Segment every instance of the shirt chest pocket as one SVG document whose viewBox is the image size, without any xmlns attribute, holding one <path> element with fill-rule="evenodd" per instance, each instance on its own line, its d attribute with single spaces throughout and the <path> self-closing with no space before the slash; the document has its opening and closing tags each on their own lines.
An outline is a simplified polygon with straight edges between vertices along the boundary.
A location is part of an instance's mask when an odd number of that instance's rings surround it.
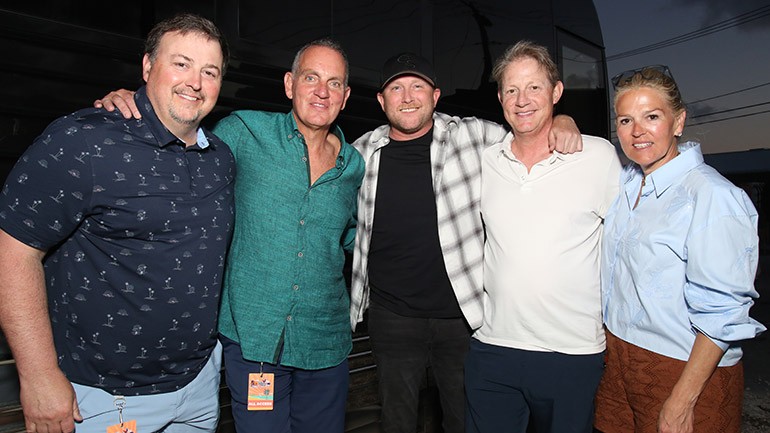
<svg viewBox="0 0 770 433">
<path fill-rule="evenodd" d="M 352 188 L 341 187 L 338 185 L 321 185 L 310 190 L 309 197 L 308 221 L 314 223 L 318 226 L 329 229 L 341 230 L 347 227 L 355 213 L 355 204 L 357 192 Z"/>
</svg>

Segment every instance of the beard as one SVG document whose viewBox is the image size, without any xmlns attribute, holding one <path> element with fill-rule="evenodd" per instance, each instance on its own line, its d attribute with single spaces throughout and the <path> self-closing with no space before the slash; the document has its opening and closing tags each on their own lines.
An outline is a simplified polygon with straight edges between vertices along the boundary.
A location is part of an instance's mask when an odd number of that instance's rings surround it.
<svg viewBox="0 0 770 433">
<path fill-rule="evenodd" d="M 183 116 L 173 107 L 169 107 L 168 112 L 169 116 L 175 121 L 181 124 L 188 125 L 195 125 L 199 123 L 202 116 L 201 110 L 197 110 L 191 115 Z"/>
</svg>

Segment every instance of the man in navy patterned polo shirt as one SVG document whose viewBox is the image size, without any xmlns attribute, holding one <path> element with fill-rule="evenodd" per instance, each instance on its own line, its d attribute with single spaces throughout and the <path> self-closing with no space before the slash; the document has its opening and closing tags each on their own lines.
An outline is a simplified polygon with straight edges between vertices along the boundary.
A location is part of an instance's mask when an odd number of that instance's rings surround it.
<svg viewBox="0 0 770 433">
<path fill-rule="evenodd" d="M 284 93 L 292 102 L 292 111 L 282 113 L 239 109 L 220 121 L 214 129 L 235 153 L 239 179 L 235 188 L 237 213 L 233 240 L 227 260 L 219 326 L 235 431 L 242 432 L 306 432 L 343 433 L 349 376 L 347 357 L 353 344 L 348 323 L 349 300 L 343 273 L 344 252 L 354 246 L 356 198 L 365 167 L 361 156 L 346 140 L 336 121 L 350 94 L 347 57 L 340 45 L 329 38 L 306 43 L 296 54 L 291 70 L 284 74 Z M 125 116 L 136 115 L 131 92 L 122 89 L 107 95 L 95 103 L 122 110 Z"/>
<path fill-rule="evenodd" d="M 162 22 L 150 32 L 143 61 L 143 77 L 147 84 L 134 95 L 143 119 L 126 121 L 120 114 L 90 107 L 54 121 L 21 157 L 0 194 L 0 321 L 17 363 L 26 428 L 31 432 L 72 432 L 98 432 L 124 428 L 145 431 L 215 431 L 218 417 L 218 389 L 221 351 L 216 338 L 216 322 L 226 250 L 232 234 L 234 161 L 231 151 L 222 141 L 198 125 L 216 104 L 228 58 L 226 42 L 213 22 L 187 13 Z"/>
</svg>

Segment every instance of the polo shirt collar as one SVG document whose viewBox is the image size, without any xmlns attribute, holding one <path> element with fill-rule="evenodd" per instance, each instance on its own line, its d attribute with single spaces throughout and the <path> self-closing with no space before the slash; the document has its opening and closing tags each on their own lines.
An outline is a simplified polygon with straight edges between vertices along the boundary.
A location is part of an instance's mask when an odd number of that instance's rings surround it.
<svg viewBox="0 0 770 433">
<path fill-rule="evenodd" d="M 499 155 L 505 156 L 507 158 L 512 160 L 519 161 L 511 149 L 511 143 L 514 138 L 514 134 L 509 131 L 501 142 L 497 144 Z M 556 151 L 552 151 L 549 156 L 549 157 L 537 163 L 538 164 L 544 164 L 551 165 L 558 161 L 561 161 L 573 156 L 560 153 Z"/>
<path fill-rule="evenodd" d="M 134 97 L 137 107 L 142 115 L 142 119 L 149 128 L 159 147 L 164 147 L 173 143 L 185 143 L 168 130 L 162 123 L 158 117 L 147 95 L 146 86 L 142 86 L 135 92 Z M 203 128 L 199 127 L 197 131 L 197 142 L 192 148 L 206 149 L 211 143 L 207 137 Z"/>
</svg>

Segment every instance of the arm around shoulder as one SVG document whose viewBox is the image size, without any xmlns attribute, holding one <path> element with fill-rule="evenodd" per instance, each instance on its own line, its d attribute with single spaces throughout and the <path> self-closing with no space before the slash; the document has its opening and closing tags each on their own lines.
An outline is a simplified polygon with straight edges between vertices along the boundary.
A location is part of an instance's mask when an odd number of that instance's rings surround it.
<svg viewBox="0 0 770 433">
<path fill-rule="evenodd" d="M 583 140 L 580 132 L 575 122 L 570 116 L 564 115 L 558 115 L 554 117 L 549 136 L 549 148 L 563 154 L 569 154 L 582 151 L 583 147 Z"/>
<path fill-rule="evenodd" d="M 484 129 L 485 143 L 485 147 L 491 146 L 500 142 L 504 139 L 508 132 L 508 129 L 502 125 L 488 120 L 483 119 L 479 119 Z"/>
<path fill-rule="evenodd" d="M 256 133 L 249 125 L 259 125 L 261 112 L 245 110 L 243 111 L 234 111 L 217 122 L 212 128 L 212 132 L 229 146 L 233 153 L 237 155 L 237 150 L 241 142 L 245 142 Z"/>
<path fill-rule="evenodd" d="M 141 119 L 142 116 L 133 97 L 136 92 L 125 89 L 118 89 L 120 90 L 113 91 L 104 96 L 103 98 L 95 100 L 93 104 L 95 108 L 103 108 L 108 111 L 111 112 L 117 109 L 123 116 L 126 120 L 132 118 Z"/>
</svg>

